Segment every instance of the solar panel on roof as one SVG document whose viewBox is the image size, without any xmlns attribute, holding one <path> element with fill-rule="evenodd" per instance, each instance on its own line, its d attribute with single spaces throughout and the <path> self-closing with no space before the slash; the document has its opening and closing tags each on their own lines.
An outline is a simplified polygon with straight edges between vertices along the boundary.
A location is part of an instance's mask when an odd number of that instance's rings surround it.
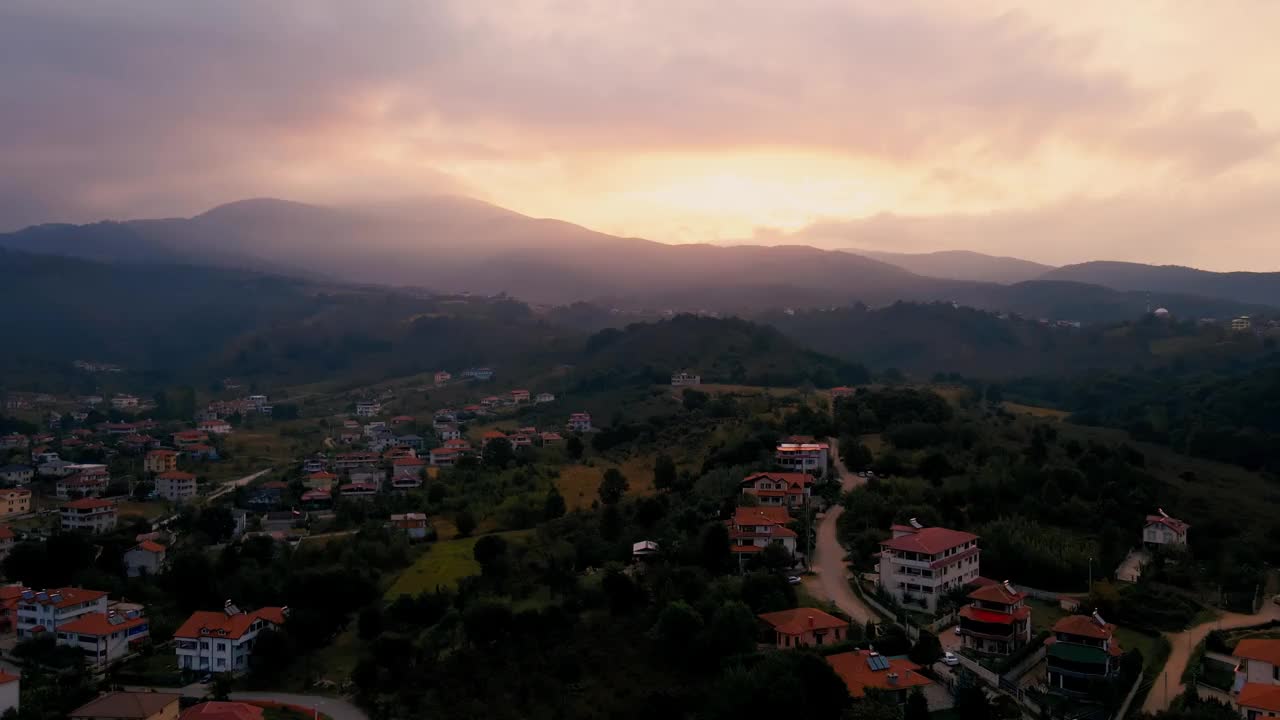
<svg viewBox="0 0 1280 720">
<path fill-rule="evenodd" d="M 879 655 L 872 655 L 867 657 L 867 664 L 872 671 L 878 671 L 890 669 L 890 663 L 886 657 Z"/>
</svg>

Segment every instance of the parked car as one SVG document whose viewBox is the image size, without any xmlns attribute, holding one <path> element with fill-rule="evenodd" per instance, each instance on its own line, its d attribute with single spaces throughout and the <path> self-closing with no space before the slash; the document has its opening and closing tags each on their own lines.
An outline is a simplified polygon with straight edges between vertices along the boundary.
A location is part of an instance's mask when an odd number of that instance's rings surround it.
<svg viewBox="0 0 1280 720">
<path fill-rule="evenodd" d="M 944 653 L 943 659 L 943 663 L 949 666 L 955 666 L 959 664 L 958 657 L 953 653 L 949 651 Z"/>
<path fill-rule="evenodd" d="M 787 582 L 791 585 L 798 585 L 802 583 L 802 578 L 798 576 L 787 576 Z"/>
</svg>

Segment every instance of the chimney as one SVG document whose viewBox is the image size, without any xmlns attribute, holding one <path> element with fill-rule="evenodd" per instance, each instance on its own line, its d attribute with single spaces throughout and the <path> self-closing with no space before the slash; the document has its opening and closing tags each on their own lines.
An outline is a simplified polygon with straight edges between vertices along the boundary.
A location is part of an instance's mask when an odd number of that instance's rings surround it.
<svg viewBox="0 0 1280 720">
<path fill-rule="evenodd" d="M 1092 614 L 1092 618 L 1095 623 L 1100 627 L 1105 628 L 1107 624 L 1097 611 L 1098 610 L 1094 610 Z"/>
<path fill-rule="evenodd" d="M 1161 508 L 1158 508 L 1158 512 L 1163 518 L 1168 519 L 1171 517 Z"/>
<path fill-rule="evenodd" d="M 919 529 L 923 529 L 924 526 L 914 517 L 909 519 L 909 524 L 914 528 Z"/>
<path fill-rule="evenodd" d="M 815 623 L 815 619 L 813 615 L 809 615 L 807 619 L 808 619 L 808 625 L 811 630 L 814 627 Z"/>
<path fill-rule="evenodd" d="M 899 674 L 891 672 L 886 677 L 889 685 L 894 686 L 898 686 Z"/>
<path fill-rule="evenodd" d="M 1002 583 L 1005 590 L 1011 595 L 1016 595 L 1017 593 L 1011 584 L 1010 580 L 1006 580 Z"/>
</svg>

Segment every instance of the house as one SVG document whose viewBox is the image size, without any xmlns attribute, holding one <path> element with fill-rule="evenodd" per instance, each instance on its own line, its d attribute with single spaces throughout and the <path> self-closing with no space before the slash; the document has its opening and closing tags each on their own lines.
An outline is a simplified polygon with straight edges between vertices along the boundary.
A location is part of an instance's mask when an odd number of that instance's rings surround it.
<svg viewBox="0 0 1280 720">
<path fill-rule="evenodd" d="M 811 441 L 809 442 L 783 442 L 778 444 L 775 451 L 775 463 L 786 470 L 798 472 L 817 471 L 822 474 L 826 474 L 829 452 L 829 444 L 825 442 Z"/>
<path fill-rule="evenodd" d="M 435 448 L 430 451 L 430 465 L 437 467 L 452 467 L 456 466 L 459 460 L 463 455 L 465 451 L 459 448 L 443 447 L 441 448 Z"/>
<path fill-rule="evenodd" d="M 58 498 L 63 500 L 77 498 L 101 496 L 109 483 L 109 476 L 94 472 L 96 473 L 80 473 L 67 477 L 59 479 L 55 486 L 55 493 Z"/>
<path fill-rule="evenodd" d="M 117 517 L 117 508 L 115 502 L 93 498 L 84 498 L 66 503 L 60 506 L 61 530 L 66 531 L 84 531 L 96 534 L 112 530 L 116 527 Z"/>
<path fill-rule="evenodd" d="M 124 554 L 124 563 L 128 577 L 154 576 L 159 574 L 163 570 L 166 558 L 166 550 L 165 546 L 151 540 L 144 540 Z"/>
<path fill-rule="evenodd" d="M 199 431 L 211 434 L 228 434 L 232 432 L 232 426 L 226 420 L 220 419 L 201 420 L 196 426 Z"/>
<path fill-rule="evenodd" d="M 303 493 L 301 497 L 301 501 L 304 507 L 309 510 L 315 510 L 326 509 L 332 506 L 332 494 L 330 489 L 312 489 Z"/>
<path fill-rule="evenodd" d="M 4 714 L 11 709 L 16 713 L 20 710 L 20 676 L 7 673 L 0 671 L 0 714 Z"/>
<path fill-rule="evenodd" d="M 394 437 L 394 441 L 397 446 L 411 449 L 415 451 L 423 449 L 425 445 L 424 440 L 421 436 L 413 434 L 407 434 Z"/>
<path fill-rule="evenodd" d="M 359 417 L 375 417 L 381 413 L 381 403 L 377 401 L 362 401 L 356 403 L 356 415 Z"/>
<path fill-rule="evenodd" d="M 267 533 L 288 531 L 305 524 L 308 516 L 304 513 L 294 510 L 274 511 L 264 514 L 261 522 L 263 531 Z"/>
<path fill-rule="evenodd" d="M 584 412 L 571 413 L 566 427 L 569 432 L 592 432 L 591 414 Z"/>
<path fill-rule="evenodd" d="M 541 392 L 536 395 L 534 402 L 538 404 L 553 402 L 555 399 L 555 395 L 548 392 Z"/>
<path fill-rule="evenodd" d="M 178 503 L 190 500 L 198 496 L 197 478 L 194 474 L 181 471 L 171 471 L 159 474 L 155 481 L 156 491 L 159 496 L 172 502 Z"/>
<path fill-rule="evenodd" d="M 353 452 L 351 453 L 344 453 L 337 455 L 334 464 L 334 469 L 340 472 L 350 470 L 358 467 L 377 464 L 381 459 L 376 453 L 364 452 Z"/>
<path fill-rule="evenodd" d="M 402 475 L 400 476 L 394 476 L 391 480 L 391 489 L 401 491 L 416 489 L 422 486 L 424 481 L 422 477 L 418 475 Z"/>
<path fill-rule="evenodd" d="M 28 447 L 29 441 L 26 436 L 16 433 L 10 433 L 0 437 L 0 450 L 22 449 Z"/>
<path fill-rule="evenodd" d="M 17 625 L 17 613 L 22 594 L 29 590 L 18 582 L 0 586 L 0 632 L 4 633 L 15 632 Z"/>
<path fill-rule="evenodd" d="M 202 443 L 199 443 L 186 446 L 183 451 L 190 457 L 197 460 L 208 460 L 212 461 L 220 459 L 218 453 L 215 447 Z"/>
<path fill-rule="evenodd" d="M 434 374 L 434 385 L 439 386 L 446 384 L 452 379 L 452 375 L 446 371 L 439 371 Z"/>
<path fill-rule="evenodd" d="M 368 499 L 374 497 L 378 492 L 378 486 L 372 483 L 362 482 L 353 482 L 340 486 L 339 491 L 343 499 Z"/>
<path fill-rule="evenodd" d="M 1247 331 L 1251 329 L 1252 325 L 1252 319 L 1248 316 L 1240 316 L 1231 320 L 1230 327 L 1232 331 Z"/>
<path fill-rule="evenodd" d="M 380 467 L 366 466 L 352 469 L 348 472 L 348 480 L 352 483 L 373 485 L 376 489 L 380 489 L 382 483 L 385 478 L 385 473 Z"/>
<path fill-rule="evenodd" d="M 1239 641 L 1233 654 L 1238 659 L 1235 671 L 1235 681 L 1233 685 L 1233 692 L 1242 693 L 1251 683 L 1272 686 L 1280 686 L 1280 639 L 1245 638 Z"/>
<path fill-rule="evenodd" d="M 148 452 L 144 459 L 144 468 L 146 472 L 155 474 L 177 470 L 178 452 L 170 449 L 156 449 Z"/>
<path fill-rule="evenodd" d="M 191 445 L 208 443 L 209 439 L 208 434 L 199 430 L 186 430 L 177 432 L 172 434 L 172 438 L 174 443 L 177 447 L 182 448 Z"/>
<path fill-rule="evenodd" d="M 0 563 L 6 558 L 12 550 L 16 541 L 16 536 L 12 529 L 6 525 L 0 525 Z"/>
<path fill-rule="evenodd" d="M 237 672 L 247 669 L 254 642 L 262 630 L 278 628 L 284 624 L 289 609 L 282 607 L 266 607 L 250 612 L 241 611 L 228 600 L 221 612 L 198 611 L 192 614 L 174 634 L 175 646 L 179 669 L 213 672 Z"/>
<path fill-rule="evenodd" d="M 830 395 L 833 401 L 852 397 L 856 394 L 856 389 L 845 386 L 841 386 L 830 389 Z"/>
<path fill-rule="evenodd" d="M 57 644 L 78 648 L 84 655 L 88 664 L 100 667 L 119 661 L 149 639 L 149 621 L 138 609 L 122 613 L 109 609 L 104 613 L 87 613 L 57 628 Z"/>
<path fill-rule="evenodd" d="M 920 667 L 907 659 L 886 657 L 872 650 L 857 650 L 852 652 L 831 655 L 826 658 L 828 663 L 845 684 L 851 697 L 856 700 L 866 697 L 868 690 L 879 691 L 880 696 L 898 705 L 904 705 L 912 688 L 929 686 L 933 682 L 919 673 Z"/>
<path fill-rule="evenodd" d="M 642 540 L 632 544 L 632 555 L 633 559 L 638 559 L 655 556 L 660 553 L 660 546 L 656 541 L 648 540 Z"/>
<path fill-rule="evenodd" d="M 392 418 L 390 422 L 392 427 L 396 427 L 408 424 L 411 424 L 415 422 L 415 418 L 413 416 L 405 415 L 397 415 Z"/>
<path fill-rule="evenodd" d="M 1280 716 L 1280 686 L 1260 683 L 1252 683 L 1245 686 L 1235 698 L 1235 703 L 1239 710 L 1241 717 L 1245 720 L 1257 720 L 1263 718 Z"/>
<path fill-rule="evenodd" d="M 43 591 L 23 590 L 18 601 L 16 630 L 19 639 L 27 639 L 42 632 L 54 632 L 64 625 L 86 614 L 105 614 L 108 609 L 107 592 L 67 587 Z"/>
<path fill-rule="evenodd" d="M 462 435 L 461 431 L 457 425 L 453 423 L 441 423 L 435 426 L 435 431 L 442 442 L 452 440 L 460 439 Z"/>
<path fill-rule="evenodd" d="M 960 610 L 959 631 L 963 647 L 980 653 L 1008 655 L 1028 644 L 1032 636 L 1031 609 L 1026 602 L 1026 594 L 1017 591 L 1007 582 L 981 586 L 968 595 L 971 603 Z"/>
<path fill-rule="evenodd" d="M 415 457 L 401 457 L 393 461 L 392 480 L 407 478 L 417 480 L 420 482 L 424 474 L 427 463 L 425 460 Z"/>
<path fill-rule="evenodd" d="M 833 616 L 821 610 L 813 608 L 796 608 L 782 611 L 762 614 L 757 616 L 773 629 L 776 648 L 783 649 L 805 646 L 817 646 L 839 643 L 848 638 L 849 622 Z"/>
<path fill-rule="evenodd" d="M 497 440 L 506 440 L 508 439 L 506 434 L 500 431 L 495 430 L 491 430 L 485 432 L 482 436 L 481 445 L 482 449 L 487 446 L 490 442 Z"/>
<path fill-rule="evenodd" d="M 463 375 L 466 377 L 481 381 L 487 381 L 492 379 L 494 373 L 492 369 L 487 367 L 481 367 L 479 368 L 471 368 L 464 370 Z"/>
<path fill-rule="evenodd" d="M 44 460 L 38 460 L 37 472 L 42 477 L 65 477 L 75 472 L 73 468 L 74 463 L 69 462 L 57 457 L 56 453 L 44 453 Z"/>
<path fill-rule="evenodd" d="M 701 380 L 700 376 L 691 374 L 684 371 L 672 374 L 671 379 L 671 384 L 674 387 L 689 386 L 696 386 L 701 384 Z"/>
<path fill-rule="evenodd" d="M 1095 612 L 1091 615 L 1070 615 L 1059 620 L 1052 628 L 1052 635 L 1044 642 L 1047 647 L 1047 684 L 1051 692 L 1072 695 L 1087 695 L 1094 683 L 1118 675 L 1122 650 L 1114 637 L 1115 625 L 1107 623 Z"/>
<path fill-rule="evenodd" d="M 496 407 L 500 404 L 501 400 L 498 396 L 489 396 L 481 399 L 480 404 L 482 407 L 491 409 Z"/>
<path fill-rule="evenodd" d="M 806 505 L 809 501 L 814 480 L 812 475 L 802 472 L 757 473 L 744 478 L 740 483 L 742 493 L 756 497 L 762 506 L 784 506 L 793 507 Z"/>
<path fill-rule="evenodd" d="M 563 441 L 563 437 L 559 433 L 547 431 L 549 432 L 542 432 L 539 436 L 543 445 L 554 445 Z"/>
<path fill-rule="evenodd" d="M 1189 527 L 1187 523 L 1169 516 L 1162 509 L 1158 509 L 1158 514 L 1146 516 L 1143 534 L 1143 545 L 1153 549 L 1160 546 L 1186 548 Z"/>
<path fill-rule="evenodd" d="M 110 402 L 112 408 L 121 410 L 128 409 L 135 409 L 139 407 L 139 400 L 136 396 L 126 395 L 117 395 L 112 398 Z"/>
<path fill-rule="evenodd" d="M 531 399 L 531 394 L 529 390 L 525 389 L 518 389 L 510 391 L 510 398 L 515 404 L 529 403 Z"/>
<path fill-rule="evenodd" d="M 31 466 L 19 464 L 9 464 L 0 467 L 0 482 L 16 485 L 25 485 L 31 482 L 34 477 L 35 472 Z"/>
<path fill-rule="evenodd" d="M 119 691 L 105 694 L 73 711 L 69 715 L 70 720 L 178 720 L 181 694 L 150 692 L 127 692 Z"/>
<path fill-rule="evenodd" d="M 911 525 L 896 525 L 891 528 L 893 537 L 880 543 L 879 583 L 898 603 L 919 605 L 931 612 L 936 611 L 938 600 L 951 589 L 969 584 L 978 577 L 980 551 L 977 536 L 966 532 L 934 527 L 928 528 L 920 527 L 913 519 Z"/>
<path fill-rule="evenodd" d="M 106 434 L 112 436 L 120 436 L 133 434 L 137 432 L 138 426 L 133 423 L 121 422 L 123 423 L 109 423 L 99 426 L 99 430 L 105 430 Z"/>
<path fill-rule="evenodd" d="M 513 448 L 529 448 L 533 446 L 533 435 L 528 433 L 521 432 L 508 437 Z"/>
<path fill-rule="evenodd" d="M 313 490 L 318 490 L 329 491 L 337 482 L 340 476 L 326 471 L 319 471 L 311 473 L 304 478 L 303 482 L 306 487 Z"/>
<path fill-rule="evenodd" d="M 29 513 L 32 494 L 30 490 L 23 488 L 0 489 L 0 517 Z"/>
<path fill-rule="evenodd" d="M 456 412 L 446 408 L 437 410 L 433 415 L 433 423 L 450 423 L 457 422 L 458 416 Z"/>
<path fill-rule="evenodd" d="M 403 514 L 391 514 L 390 523 L 392 527 L 404 531 L 410 539 L 419 540 L 426 538 L 428 526 L 427 516 L 423 513 L 407 513 Z"/>
<path fill-rule="evenodd" d="M 732 551 L 736 554 L 745 555 L 759 553 L 766 547 L 773 543 L 779 543 L 793 555 L 796 551 L 797 534 L 786 526 L 792 521 L 786 508 L 776 507 L 738 507 L 729 523 L 729 532 Z"/>
<path fill-rule="evenodd" d="M 317 454 L 303 462 L 301 469 L 303 473 L 312 474 L 325 471 L 328 464 L 327 457 L 322 454 Z"/>
<path fill-rule="evenodd" d="M 179 720 L 264 720 L 264 710 L 260 707 L 241 702 L 211 701 L 194 705 L 182 711 Z"/>
</svg>

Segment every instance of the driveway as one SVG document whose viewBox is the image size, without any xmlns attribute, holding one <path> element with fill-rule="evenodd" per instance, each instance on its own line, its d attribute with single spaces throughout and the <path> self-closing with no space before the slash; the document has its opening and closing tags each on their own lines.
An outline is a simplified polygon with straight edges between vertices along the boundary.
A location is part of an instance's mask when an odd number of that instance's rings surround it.
<svg viewBox="0 0 1280 720">
<path fill-rule="evenodd" d="M 266 692 L 250 692 L 246 693 L 231 693 L 230 700 L 250 700 L 274 702 L 298 706 L 316 710 L 336 720 L 369 720 L 368 716 L 362 710 L 350 703 L 343 700 L 320 696 Z"/>
<path fill-rule="evenodd" d="M 1234 613 L 1224 615 L 1218 619 L 1198 625 L 1176 634 L 1164 633 L 1171 647 L 1170 655 L 1161 673 L 1157 678 L 1143 706 L 1143 711 L 1152 714 L 1168 709 L 1171 701 L 1185 690 L 1180 680 L 1188 664 L 1192 651 L 1214 629 L 1231 629 L 1261 624 L 1280 618 L 1280 608 L 1268 597 L 1259 613 L 1250 615 Z"/>
<path fill-rule="evenodd" d="M 818 525 L 815 549 L 811 568 L 817 575 L 805 579 L 806 589 L 813 595 L 832 602 L 856 622 L 864 624 L 868 621 L 879 622 L 880 618 L 849 586 L 850 572 L 844 560 L 846 553 L 837 536 L 837 522 L 844 509 L 838 505 L 830 508 L 823 514 Z M 848 491 L 865 482 L 865 478 L 861 478 L 847 469 L 839 458 L 838 441 L 834 438 L 828 438 L 843 491 Z"/>
</svg>

